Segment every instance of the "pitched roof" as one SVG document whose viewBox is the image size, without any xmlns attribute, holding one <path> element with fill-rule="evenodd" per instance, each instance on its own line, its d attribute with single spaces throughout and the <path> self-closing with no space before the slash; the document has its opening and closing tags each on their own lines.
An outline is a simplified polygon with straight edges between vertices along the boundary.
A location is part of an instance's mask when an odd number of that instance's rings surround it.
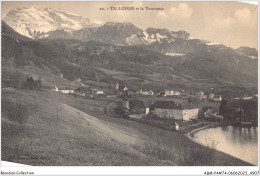
<svg viewBox="0 0 260 176">
<path fill-rule="evenodd" d="M 182 109 L 180 110 L 184 109 L 181 104 L 177 103 L 173 101 L 158 101 L 154 103 L 151 107 L 151 109 L 157 108 L 166 109 Z"/>
<path fill-rule="evenodd" d="M 63 90 L 74 90 L 71 88 L 65 87 L 61 87 L 58 89 Z"/>
<path fill-rule="evenodd" d="M 214 111 L 215 109 L 216 111 L 216 108 L 209 106 L 204 106 L 202 109 L 203 112 L 205 112 L 209 109 Z"/>
<path fill-rule="evenodd" d="M 129 108 L 131 109 L 136 108 L 137 109 L 146 108 L 144 102 L 139 100 L 132 100 L 130 101 L 129 102 Z"/>
<path fill-rule="evenodd" d="M 213 99 L 214 98 L 220 98 L 222 96 L 220 95 L 214 95 Z"/>
</svg>

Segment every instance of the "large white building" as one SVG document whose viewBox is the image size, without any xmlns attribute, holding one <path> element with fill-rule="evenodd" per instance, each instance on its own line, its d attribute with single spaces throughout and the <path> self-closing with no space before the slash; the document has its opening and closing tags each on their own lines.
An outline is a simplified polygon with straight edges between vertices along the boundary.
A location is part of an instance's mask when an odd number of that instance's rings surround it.
<svg viewBox="0 0 260 176">
<path fill-rule="evenodd" d="M 167 118 L 172 119 L 190 121 L 188 120 L 196 119 L 198 118 L 199 108 L 195 108 L 189 109 L 190 108 L 185 108 L 180 104 L 176 103 L 173 101 L 158 101 L 151 106 L 151 111 L 156 117 L 163 118 Z"/>
</svg>

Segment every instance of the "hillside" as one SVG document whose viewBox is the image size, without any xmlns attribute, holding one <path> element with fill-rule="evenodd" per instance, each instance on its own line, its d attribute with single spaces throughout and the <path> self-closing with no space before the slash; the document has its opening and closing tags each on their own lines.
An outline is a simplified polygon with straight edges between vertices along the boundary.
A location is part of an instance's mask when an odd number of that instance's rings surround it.
<svg viewBox="0 0 260 176">
<path fill-rule="evenodd" d="M 2 160 L 32 165 L 64 165 L 62 166 L 71 165 L 128 165 L 158 165 L 173 164 L 169 162 L 160 161 L 152 157 L 140 153 L 131 147 L 136 143 L 140 143 L 140 139 L 131 136 L 119 129 L 114 128 L 110 125 L 61 102 L 57 106 L 55 96 L 51 98 L 49 92 L 36 92 L 26 93 L 12 89 L 4 89 L 2 96 L 6 97 L 3 102 L 11 102 L 18 96 L 23 99 L 23 104 L 27 106 L 27 110 L 30 115 L 25 124 L 18 124 L 14 121 L 10 121 L 3 113 L 2 124 Z M 59 107 L 59 117 L 56 112 Z M 18 147 L 22 150 L 17 151 Z M 34 98 L 34 93 L 37 96 Z M 21 139 L 24 142 L 20 143 Z M 31 160 L 34 158 L 38 160 Z M 35 99 L 37 102 L 35 105 Z"/>
<path fill-rule="evenodd" d="M 166 165 L 170 166 L 181 165 L 247 165 L 249 164 L 229 156 L 198 145 L 180 133 L 169 131 L 148 126 L 140 123 L 112 117 L 111 114 L 107 116 L 101 112 L 95 112 L 97 118 L 77 109 L 83 109 L 89 113 L 95 110 L 104 108 L 106 102 L 99 100 L 80 99 L 73 96 L 46 90 L 36 91 L 23 91 L 11 88 L 2 88 L 2 100 L 4 107 L 2 105 L 1 150 L 2 160 L 6 161 L 38 166 L 109 166 L 113 165 L 142 166 Z M 14 118 L 7 113 L 11 109 L 22 110 L 19 115 Z M 25 120 L 19 123 L 22 117 Z M 22 111 L 25 116 L 21 116 Z M 13 110 L 11 114 L 16 113 Z M 200 156 L 199 160 L 196 156 Z"/>
</svg>

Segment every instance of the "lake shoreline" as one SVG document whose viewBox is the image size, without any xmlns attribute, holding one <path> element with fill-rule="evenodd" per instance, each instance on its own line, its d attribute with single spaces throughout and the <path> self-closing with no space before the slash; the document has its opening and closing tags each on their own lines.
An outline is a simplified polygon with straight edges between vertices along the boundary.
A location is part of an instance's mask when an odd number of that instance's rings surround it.
<svg viewBox="0 0 260 176">
<path fill-rule="evenodd" d="M 210 128 L 213 128 L 225 126 L 229 126 L 232 125 L 228 123 L 228 124 L 221 122 L 211 122 L 213 123 L 209 123 L 201 127 L 190 130 L 188 130 L 183 134 L 193 136 L 196 132 Z"/>
<path fill-rule="evenodd" d="M 230 123 L 227 124 L 223 123 L 215 123 L 217 124 L 212 124 L 204 126 L 200 128 L 198 128 L 184 134 L 184 136 L 185 136 L 194 142 L 204 147 L 206 147 L 213 150 L 227 155 L 235 159 L 237 159 L 248 164 L 250 166 L 258 166 L 254 164 L 239 158 L 230 154 L 215 148 L 213 148 L 204 144 L 199 141 L 195 139 L 194 138 L 194 134 L 200 131 L 211 128 L 221 127 L 228 126 L 232 126 L 232 124 Z"/>
<path fill-rule="evenodd" d="M 259 127 L 257 126 L 245 126 L 237 125 L 237 122 L 227 121 L 223 122 L 213 122 L 209 123 L 202 127 L 197 128 L 190 130 L 186 130 L 188 131 L 184 132 L 184 134 L 188 134 L 192 136 L 196 133 L 202 130 L 208 129 L 211 128 L 221 127 L 234 126 L 238 126 L 246 128 Z"/>
</svg>

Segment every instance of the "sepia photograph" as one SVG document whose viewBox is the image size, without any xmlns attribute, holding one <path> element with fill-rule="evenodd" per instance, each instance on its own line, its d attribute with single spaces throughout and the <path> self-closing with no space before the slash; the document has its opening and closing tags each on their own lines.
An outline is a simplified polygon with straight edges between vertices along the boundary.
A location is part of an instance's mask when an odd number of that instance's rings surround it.
<svg viewBox="0 0 260 176">
<path fill-rule="evenodd" d="M 79 1 L 1 1 L 1 162 L 17 164 L 21 166 L 177 166 L 172 169 L 184 166 L 258 166 L 258 3 L 247 3 L 235 1 Z M 256 170 L 246 174 L 256 175 L 260 172 Z"/>
</svg>

